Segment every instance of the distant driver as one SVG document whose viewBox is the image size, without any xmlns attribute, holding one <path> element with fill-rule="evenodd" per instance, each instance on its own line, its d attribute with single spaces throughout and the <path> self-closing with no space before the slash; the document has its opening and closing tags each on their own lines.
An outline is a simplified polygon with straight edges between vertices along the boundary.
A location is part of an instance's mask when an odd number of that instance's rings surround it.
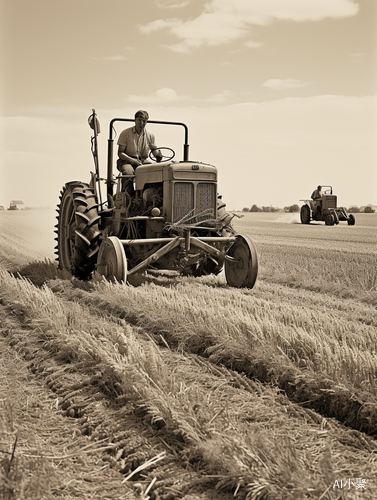
<svg viewBox="0 0 377 500">
<path fill-rule="evenodd" d="M 322 191 L 322 187 L 323 186 L 319 185 L 316 190 L 314 190 L 311 196 L 311 197 L 313 201 L 313 211 L 318 211 L 318 213 L 321 209 Z"/>
</svg>

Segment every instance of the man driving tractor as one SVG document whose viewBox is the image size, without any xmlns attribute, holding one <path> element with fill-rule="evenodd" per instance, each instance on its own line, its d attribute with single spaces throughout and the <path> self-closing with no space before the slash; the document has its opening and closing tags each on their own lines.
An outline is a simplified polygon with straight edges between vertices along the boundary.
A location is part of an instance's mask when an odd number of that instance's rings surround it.
<svg viewBox="0 0 377 500">
<path fill-rule="evenodd" d="M 122 131 L 117 142 L 118 146 L 118 155 L 117 168 L 123 175 L 134 175 L 136 168 L 140 165 L 150 163 L 149 156 L 150 151 L 153 151 L 153 155 L 158 163 L 162 160 L 162 155 L 160 151 L 156 150 L 155 137 L 152 133 L 148 132 L 145 127 L 149 118 L 148 111 L 140 110 L 135 113 L 135 125 Z M 127 192 L 133 197 L 134 191 L 132 178 L 124 178 L 122 181 L 122 190 Z"/>
<path fill-rule="evenodd" d="M 312 203 L 313 207 L 313 212 L 318 211 L 316 212 L 320 212 L 321 211 L 322 191 L 322 187 L 323 186 L 319 185 L 316 190 L 314 190 L 311 196 L 311 197 L 313 201 Z"/>
</svg>

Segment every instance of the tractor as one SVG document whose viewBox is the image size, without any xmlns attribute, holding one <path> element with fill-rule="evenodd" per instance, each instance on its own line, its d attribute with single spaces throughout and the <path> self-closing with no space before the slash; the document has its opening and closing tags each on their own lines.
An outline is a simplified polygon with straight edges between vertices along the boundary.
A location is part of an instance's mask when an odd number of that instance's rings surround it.
<svg viewBox="0 0 377 500">
<path fill-rule="evenodd" d="M 333 194 L 332 186 L 322 186 L 323 192 L 321 200 L 299 200 L 306 203 L 301 207 L 300 215 L 301 223 L 304 224 L 308 224 L 312 221 L 324 221 L 326 225 L 331 226 L 335 224 L 339 224 L 340 221 L 347 221 L 348 225 L 355 225 L 355 218 L 353 214 L 348 214 L 344 207 L 337 207 L 337 196 Z"/>
<path fill-rule="evenodd" d="M 163 156 L 158 163 L 151 150 L 149 163 L 138 166 L 131 177 L 114 171 L 113 143 L 116 132 L 115 124 L 135 121 L 130 118 L 115 118 L 110 121 L 107 157 L 107 174 L 106 179 L 100 177 L 97 137 L 100 132 L 100 125 L 94 108 L 88 120 L 94 133 L 91 139 L 91 148 L 96 172 L 90 172 L 90 182 L 73 181 L 66 183 L 61 190 L 57 211 L 56 237 L 57 245 L 55 249 L 59 268 L 67 270 L 75 277 L 82 280 L 90 280 L 96 273 L 108 280 L 127 283 L 133 275 L 150 270 L 158 271 L 167 270 L 197 277 L 211 274 L 218 275 L 224 267 L 227 284 L 233 287 L 253 288 L 257 278 L 258 260 L 256 249 L 251 239 L 247 235 L 236 234 L 232 224 L 233 214 L 228 213 L 217 189 L 218 172 L 216 166 L 189 159 L 188 128 L 184 123 L 148 120 L 148 124 L 184 127 L 183 161 L 173 160 L 175 152 L 172 148 L 158 147 Z M 122 189 L 122 180 L 126 177 L 133 182 L 134 192 L 132 196 Z M 107 198 L 103 201 L 101 191 L 101 182 L 106 185 Z"/>
</svg>

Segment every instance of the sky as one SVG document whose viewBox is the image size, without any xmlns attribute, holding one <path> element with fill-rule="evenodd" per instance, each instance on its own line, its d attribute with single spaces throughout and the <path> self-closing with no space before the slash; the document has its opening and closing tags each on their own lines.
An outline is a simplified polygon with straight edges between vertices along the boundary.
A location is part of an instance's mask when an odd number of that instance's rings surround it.
<svg viewBox="0 0 377 500">
<path fill-rule="evenodd" d="M 98 138 L 100 174 L 105 178 L 109 124 L 111 118 L 132 118 L 138 109 L 147 109 L 151 119 L 186 123 L 189 129 L 190 159 L 215 165 L 219 170 L 218 189 L 231 211 L 254 205 L 282 207 L 300 203 L 300 199 L 308 198 L 318 184 L 332 185 L 340 206 L 377 204 L 377 54 L 377 0 L 156 0 L 0 0 L 0 204 L 8 208 L 10 200 L 21 199 L 28 206 L 56 206 L 62 186 L 73 179 L 89 182 L 94 166 L 90 148 L 92 133 L 87 119 L 94 108 L 102 128 Z M 174 148 L 177 160 L 182 160 L 184 136 L 182 127 L 165 127 L 151 123 L 146 127 L 156 135 L 157 145 Z M 120 123 L 117 134 L 128 125 Z"/>
</svg>

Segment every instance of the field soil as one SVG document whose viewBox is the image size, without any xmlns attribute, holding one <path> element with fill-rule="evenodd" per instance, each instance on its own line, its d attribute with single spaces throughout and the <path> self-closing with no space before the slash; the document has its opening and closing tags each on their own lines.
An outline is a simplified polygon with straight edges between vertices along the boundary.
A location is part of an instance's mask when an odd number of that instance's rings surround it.
<svg viewBox="0 0 377 500">
<path fill-rule="evenodd" d="M 57 269 L 54 259 L 54 233 L 55 215 L 50 209 L 0 213 L 0 499 L 64 499 L 216 500 L 231 499 L 260 500 L 377 498 L 377 315 L 377 214 L 356 214 L 356 226 L 300 225 L 298 214 L 237 214 L 233 222 L 238 232 L 251 236 L 257 247 L 259 259 L 259 278 L 253 291 L 227 288 L 224 274 L 199 278 L 183 277 L 170 273 L 144 273 L 135 286 L 107 283 L 98 276 L 89 282 L 81 282 Z"/>
</svg>

